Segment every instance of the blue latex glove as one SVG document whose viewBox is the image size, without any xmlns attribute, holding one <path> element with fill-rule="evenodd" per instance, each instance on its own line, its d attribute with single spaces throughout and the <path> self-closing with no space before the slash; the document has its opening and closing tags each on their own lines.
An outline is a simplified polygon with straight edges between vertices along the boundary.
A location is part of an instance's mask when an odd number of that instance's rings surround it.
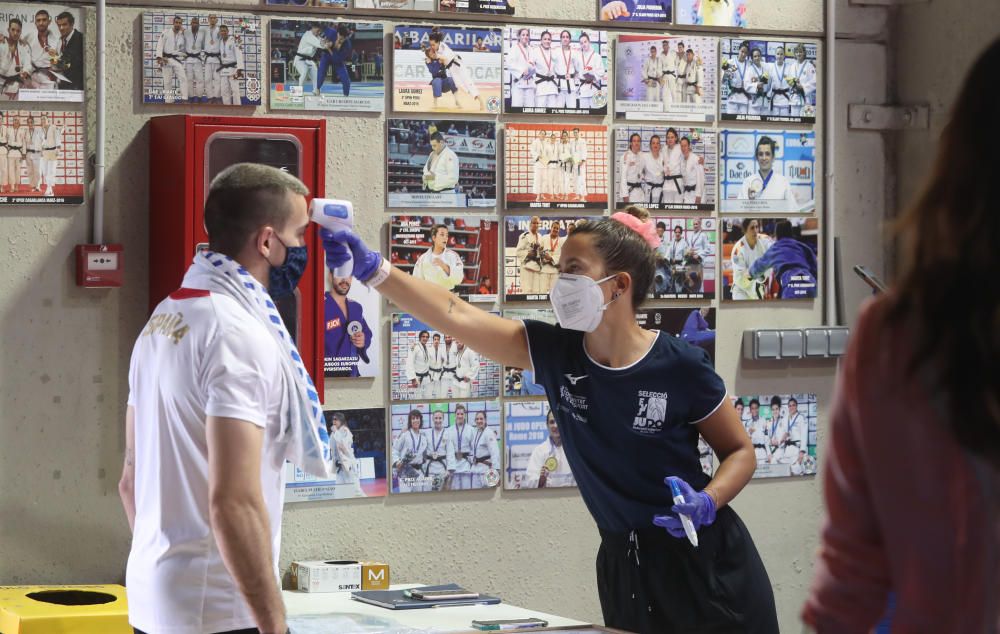
<svg viewBox="0 0 1000 634">
<path fill-rule="evenodd" d="M 370 250 L 356 234 L 345 230 L 334 233 L 324 228 L 320 228 L 320 235 L 326 255 L 326 265 L 332 271 L 353 257 L 353 277 L 363 282 L 369 279 L 377 270 L 381 264 L 383 258 L 378 252 Z"/>
<path fill-rule="evenodd" d="M 682 479 L 674 476 L 669 476 L 664 481 L 669 490 L 671 480 L 676 482 L 685 500 L 685 504 L 675 504 L 671 509 L 671 514 L 654 516 L 653 523 L 658 526 L 665 528 L 670 535 L 676 538 L 686 539 L 686 534 L 678 514 L 683 514 L 689 517 L 696 530 L 713 523 L 716 516 L 716 509 L 714 501 L 711 496 L 703 491 L 698 493 L 686 482 Z"/>
</svg>

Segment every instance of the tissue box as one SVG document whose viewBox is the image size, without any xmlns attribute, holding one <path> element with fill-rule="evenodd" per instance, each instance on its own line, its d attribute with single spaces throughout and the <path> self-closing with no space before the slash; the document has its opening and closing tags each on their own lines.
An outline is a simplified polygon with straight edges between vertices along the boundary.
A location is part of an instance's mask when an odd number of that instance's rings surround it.
<svg viewBox="0 0 1000 634">
<path fill-rule="evenodd" d="M 298 590 L 309 592 L 339 592 L 360 590 L 362 583 L 362 566 L 360 562 L 354 561 L 304 561 L 302 562 L 293 562 L 291 574 Z"/>
<path fill-rule="evenodd" d="M 57 586 L 0 586 L 0 632 L 7 634 L 50 634 L 54 632 L 65 634 L 132 634 L 132 629 L 128 622 L 128 612 L 125 588 L 119 585 L 61 585 Z"/>
</svg>

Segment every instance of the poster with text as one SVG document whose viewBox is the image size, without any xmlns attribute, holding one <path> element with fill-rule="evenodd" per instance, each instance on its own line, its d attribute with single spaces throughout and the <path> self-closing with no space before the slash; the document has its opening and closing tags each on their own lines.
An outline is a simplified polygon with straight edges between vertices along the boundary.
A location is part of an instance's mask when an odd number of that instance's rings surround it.
<svg viewBox="0 0 1000 634">
<path fill-rule="evenodd" d="M 598 20 L 603 21 L 628 22 L 652 22 L 667 23 L 671 21 L 673 0 L 600 0 L 600 6 Z"/>
<path fill-rule="evenodd" d="M 819 232 L 817 219 L 800 217 L 770 218 L 725 218 L 721 221 L 723 226 L 723 299 L 742 300 L 809 299 L 818 297 Z"/>
<path fill-rule="evenodd" d="M 548 294 L 558 276 L 558 268 L 563 245 L 577 223 L 589 219 L 557 216 L 507 216 L 503 219 L 504 227 L 504 296 L 506 301 L 543 301 L 548 299 Z"/>
<path fill-rule="evenodd" d="M 715 218 L 654 216 L 652 220 L 661 239 L 661 245 L 655 249 L 656 265 L 651 298 L 690 299 L 713 299 L 716 295 L 716 280 L 718 233 L 719 221 Z"/>
<path fill-rule="evenodd" d="M 760 478 L 815 475 L 817 471 L 816 431 L 817 427 L 817 399 L 815 394 L 759 394 L 732 397 L 732 401 L 751 440 L 757 460 L 757 467 L 753 477 Z"/>
<path fill-rule="evenodd" d="M 720 118 L 724 121 L 756 121 L 802 123 L 816 122 L 818 77 L 817 66 L 817 44 L 813 42 L 732 38 L 722 38 L 721 43 L 721 73 L 719 99 Z"/>
<path fill-rule="evenodd" d="M 339 378 L 374 377 L 379 375 L 381 357 L 381 297 L 376 291 L 355 280 L 352 276 L 342 277 L 336 276 L 330 269 L 325 268 L 324 317 L 324 371 L 326 377 Z"/>
<path fill-rule="evenodd" d="M 227 106 L 260 105 L 262 96 L 261 65 L 263 54 L 260 17 L 247 15 L 185 11 L 172 12 L 143 12 L 141 38 L 143 102 L 161 104 L 211 104 Z"/>
<path fill-rule="evenodd" d="M 505 199 L 507 209 L 606 209 L 608 201 L 607 127 L 602 125 L 519 124 L 509 123 L 504 130 L 505 170 Z"/>
<path fill-rule="evenodd" d="M 497 188 L 496 125 L 494 121 L 433 120 L 423 119 L 388 119 L 387 124 L 387 206 L 412 208 L 461 207 L 492 208 L 496 206 Z"/>
<path fill-rule="evenodd" d="M 271 110 L 380 112 L 384 110 L 385 92 L 383 72 L 383 26 L 376 23 L 330 22 L 271 19 L 269 27 L 270 47 L 269 74 Z"/>
<path fill-rule="evenodd" d="M 399 215 L 391 217 L 389 239 L 389 259 L 394 266 L 418 278 L 432 282 L 472 302 L 495 302 L 498 294 L 498 245 L 499 223 L 497 217 L 469 216 L 432 216 Z"/>
<path fill-rule="evenodd" d="M 500 390 L 500 365 L 484 357 L 460 341 L 433 329 L 411 315 L 403 313 L 393 313 L 391 322 L 391 374 L 390 387 L 392 401 L 480 398 L 497 398 Z"/>
<path fill-rule="evenodd" d="M 354 7 L 358 9 L 380 9 L 403 10 L 433 12 L 435 0 L 353 0 Z"/>
<path fill-rule="evenodd" d="M 391 472 L 391 490 L 392 494 L 466 490 L 493 488 L 500 484 L 502 464 L 500 441 L 501 435 L 500 405 L 498 401 L 464 401 L 460 402 L 392 404 L 391 409 L 391 448 L 389 464 Z"/>
<path fill-rule="evenodd" d="M 618 36 L 616 47 L 615 112 L 617 118 L 697 122 L 713 122 L 715 118 L 717 87 L 717 63 L 718 39 L 711 37 L 623 34 Z"/>
<path fill-rule="evenodd" d="M 720 206 L 723 213 L 783 213 L 787 212 L 810 213 L 816 210 L 816 188 L 815 175 L 817 152 L 815 132 L 811 131 L 748 130 L 721 130 L 720 135 Z"/>
<path fill-rule="evenodd" d="M 393 40 L 393 109 L 397 112 L 419 112 L 482 113 L 495 114 L 500 112 L 501 44 L 500 29 L 419 25 L 395 26 Z"/>
<path fill-rule="evenodd" d="M 84 97 L 85 54 L 84 21 L 85 14 L 83 9 L 43 3 L 0 3 L 0 96 L 0 101 L 43 102 L 82 102 Z"/>
<path fill-rule="evenodd" d="M 633 124 L 626 126 L 615 126 L 614 155 L 615 209 L 623 209 L 632 204 L 652 210 L 672 210 L 713 211 L 716 206 L 718 152 L 716 131 L 704 128 L 691 128 Z"/>
<path fill-rule="evenodd" d="M 567 459 L 558 426 L 547 402 L 543 400 L 527 401 L 508 401 L 504 403 L 504 489 L 564 488 L 577 486 Z"/>
<path fill-rule="evenodd" d="M 639 326 L 646 329 L 661 331 L 663 336 L 677 337 L 691 345 L 702 349 L 707 353 L 714 368 L 715 365 L 716 328 L 716 309 L 708 306 L 703 307 L 653 308 L 639 310 L 636 314 L 636 320 Z"/>
<path fill-rule="evenodd" d="M 606 31 L 573 29 L 552 26 L 548 27 L 509 27 L 504 30 L 504 69 L 503 88 L 504 112 L 509 113 L 606 115 L 610 91 L 610 80 L 608 63 L 609 39 Z"/>
<path fill-rule="evenodd" d="M 543 386 L 535 382 L 534 371 L 530 368 L 504 367 L 503 391 L 504 397 L 545 397 L 545 391 Z M 522 321 L 527 320 L 533 320 L 551 324 L 558 324 L 553 309 L 507 309 L 503 311 L 504 318 Z"/>
<path fill-rule="evenodd" d="M 745 28 L 747 24 L 746 16 L 747 5 L 762 0 L 675 0 L 675 24 L 706 26 L 717 26 Z"/>
<path fill-rule="evenodd" d="M 33 111 L 12 109 L 0 111 L 0 147 L 4 152 L 0 157 L 0 173 L 5 176 L 0 182 L 0 206 L 15 205 L 46 204 L 76 205 L 84 203 L 85 153 L 83 113 L 63 111 Z"/>
<path fill-rule="evenodd" d="M 518 3 L 526 0 L 439 0 L 439 10 L 445 13 L 452 12 L 497 15 L 506 15 L 511 16 L 516 14 Z"/>
<path fill-rule="evenodd" d="M 386 435 L 386 411 L 382 408 L 356 409 L 341 409 L 331 407 L 331 403 L 327 403 L 328 409 L 324 411 L 330 443 L 329 460 L 335 475 L 332 480 L 322 480 L 306 473 L 288 461 L 285 465 L 286 487 L 285 503 L 321 501 L 365 497 L 384 497 L 387 492 Z"/>
</svg>

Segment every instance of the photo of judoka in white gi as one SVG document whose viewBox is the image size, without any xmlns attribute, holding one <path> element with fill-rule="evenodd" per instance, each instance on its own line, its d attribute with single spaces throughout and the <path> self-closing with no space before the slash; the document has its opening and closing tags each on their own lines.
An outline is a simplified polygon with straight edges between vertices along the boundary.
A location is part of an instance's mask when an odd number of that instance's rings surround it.
<svg viewBox="0 0 1000 634">
<path fill-rule="evenodd" d="M 667 36 L 657 34 L 643 35 L 624 32 L 617 37 L 615 61 L 615 114 L 618 119 L 641 120 L 662 120 L 697 123 L 714 121 L 718 80 L 717 73 L 718 39 L 713 37 Z"/>
<path fill-rule="evenodd" d="M 734 218 L 725 220 L 724 244 L 731 244 L 729 262 L 724 263 L 724 299 L 745 300 L 808 299 L 818 296 L 818 220 L 814 218 L 791 217 L 787 218 Z"/>
<path fill-rule="evenodd" d="M 517 489 L 575 487 L 576 483 L 566 458 L 565 449 L 554 417 L 545 401 L 516 401 L 505 403 L 505 419 L 504 423 L 505 441 L 505 489 Z"/>
<path fill-rule="evenodd" d="M 500 393 L 500 366 L 495 362 L 483 357 L 460 341 L 428 328 L 409 314 L 397 314 L 392 315 L 391 350 L 390 356 L 391 368 L 390 393 L 393 401 L 412 401 L 466 398 L 496 398 Z"/>
<path fill-rule="evenodd" d="M 799 41 L 784 41 L 732 38 L 722 38 L 720 47 L 721 67 L 719 102 L 722 120 L 812 123 L 816 122 L 817 102 L 817 44 Z"/>
<path fill-rule="evenodd" d="M 720 159 L 721 190 L 722 194 L 721 211 L 725 213 L 745 212 L 754 213 L 810 213 L 815 211 L 816 184 L 815 179 L 816 157 L 815 135 L 813 131 L 765 130 L 739 130 L 729 129 L 720 131 L 721 144 Z"/>
<path fill-rule="evenodd" d="M 734 405 L 746 415 L 743 419 L 744 427 L 751 438 L 758 464 L 753 477 L 757 478 L 815 475 L 817 466 L 817 452 L 814 439 L 810 440 L 809 428 L 815 426 L 816 416 L 816 396 L 812 394 L 740 395 L 733 398 Z"/>
<path fill-rule="evenodd" d="M 716 184 L 718 176 L 718 158 L 717 133 L 712 129 L 665 127 L 647 124 L 632 124 L 615 127 L 615 209 L 623 209 L 630 205 L 637 205 L 652 210 L 663 209 L 709 211 L 716 208 Z"/>
</svg>

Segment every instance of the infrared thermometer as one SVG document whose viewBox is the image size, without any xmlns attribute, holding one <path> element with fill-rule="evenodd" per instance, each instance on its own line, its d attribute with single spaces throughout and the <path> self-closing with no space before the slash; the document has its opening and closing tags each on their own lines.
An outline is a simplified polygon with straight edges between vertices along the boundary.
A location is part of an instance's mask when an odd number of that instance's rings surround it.
<svg viewBox="0 0 1000 634">
<path fill-rule="evenodd" d="M 354 224 L 353 204 L 345 200 L 314 198 L 310 206 L 310 219 L 331 232 L 335 232 L 343 230 L 353 230 Z M 348 248 L 349 259 L 332 272 L 336 277 L 349 277 L 353 271 L 353 259 Z"/>
</svg>

